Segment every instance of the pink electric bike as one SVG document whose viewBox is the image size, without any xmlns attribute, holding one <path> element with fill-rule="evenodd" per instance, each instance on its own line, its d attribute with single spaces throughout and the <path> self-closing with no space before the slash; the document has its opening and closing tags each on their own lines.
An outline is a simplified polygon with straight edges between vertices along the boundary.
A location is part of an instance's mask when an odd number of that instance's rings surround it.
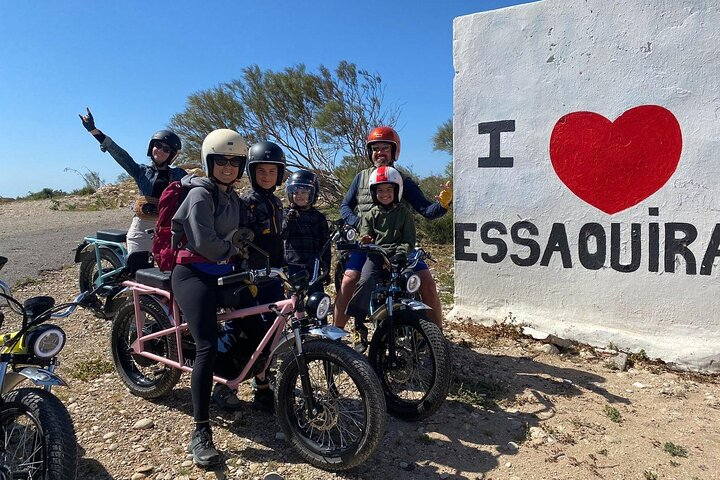
<svg viewBox="0 0 720 480">
<path fill-rule="evenodd" d="M 319 277 L 317 264 L 311 282 L 304 273 L 289 278 L 283 269 L 268 268 L 231 274 L 218 279 L 222 298 L 217 317 L 219 345 L 214 380 L 233 389 L 279 361 L 274 394 L 277 420 L 287 439 L 306 462 L 331 472 L 354 468 L 371 456 L 384 434 L 386 404 L 379 381 L 365 357 L 338 341 L 346 332 L 327 323 L 326 318 L 331 306 L 330 296 L 320 292 L 307 296 L 308 289 Z M 183 372 L 192 372 L 196 347 L 177 304 L 173 299 L 169 274 L 154 268 L 138 270 L 134 281 L 124 281 L 128 299 L 119 309 L 113 321 L 110 340 L 113 360 L 119 376 L 132 393 L 144 398 L 160 397 L 173 389 Z M 254 286 L 278 277 L 284 282 L 290 298 L 270 304 L 244 307 Z M 230 333 L 226 326 L 230 320 L 234 326 L 271 311 L 276 317 L 258 344 L 248 349 L 241 328 Z"/>
</svg>

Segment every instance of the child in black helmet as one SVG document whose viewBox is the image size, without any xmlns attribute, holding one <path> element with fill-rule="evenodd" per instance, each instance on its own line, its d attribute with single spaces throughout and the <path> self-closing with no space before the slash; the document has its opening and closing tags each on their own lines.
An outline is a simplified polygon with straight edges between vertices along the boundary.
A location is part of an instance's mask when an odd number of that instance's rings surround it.
<svg viewBox="0 0 720 480">
<path fill-rule="evenodd" d="M 304 270 L 308 273 L 308 278 L 312 277 L 314 262 L 329 239 L 329 231 L 326 216 L 314 207 L 315 202 L 319 194 L 319 183 L 316 175 L 308 170 L 298 170 L 291 175 L 286 183 L 286 191 L 289 207 L 284 210 L 284 218 L 282 232 L 285 249 L 285 261 L 288 266 L 288 272 L 291 276 Z M 324 272 L 328 272 L 331 260 L 331 251 L 328 247 L 322 254 L 321 267 Z M 308 291 L 311 293 L 323 291 L 322 283 L 318 282 Z M 323 282 L 327 281 L 327 275 Z"/>
<path fill-rule="evenodd" d="M 242 200 L 248 207 L 248 224 L 239 226 L 251 229 L 254 235 L 253 243 L 269 254 L 270 267 L 281 268 L 284 264 L 284 248 L 281 234 L 283 211 L 282 203 L 274 194 L 275 189 L 282 184 L 285 168 L 285 156 L 283 150 L 275 143 L 265 141 L 253 144 L 248 151 L 247 171 L 252 189 L 241 196 Z M 283 284 L 279 279 L 259 284 L 256 299 L 259 304 L 268 304 L 285 298 Z M 267 411 L 274 411 L 274 399 L 267 380 L 261 382 L 256 378 L 253 383 L 255 394 L 254 402 L 257 407 Z M 248 269 L 266 268 L 265 257 L 250 250 Z M 263 315 L 267 322 L 274 320 L 274 315 Z"/>
<path fill-rule="evenodd" d="M 83 125 L 100 143 L 100 147 L 103 152 L 107 151 L 117 162 L 135 181 L 138 187 L 138 197 L 132 206 L 134 213 L 133 219 L 126 236 L 128 253 L 145 251 L 150 253 L 152 245 L 152 235 L 145 233 L 146 229 L 154 229 L 157 218 L 157 205 L 159 197 L 170 182 L 181 179 L 188 173 L 181 168 L 170 166 L 181 150 L 181 140 L 175 133 L 169 130 L 161 130 L 155 133 L 150 140 L 147 151 L 148 156 L 152 161 L 150 165 L 141 165 L 135 162 L 130 155 L 96 127 L 92 113 L 87 107 L 87 115 L 79 115 Z"/>
</svg>

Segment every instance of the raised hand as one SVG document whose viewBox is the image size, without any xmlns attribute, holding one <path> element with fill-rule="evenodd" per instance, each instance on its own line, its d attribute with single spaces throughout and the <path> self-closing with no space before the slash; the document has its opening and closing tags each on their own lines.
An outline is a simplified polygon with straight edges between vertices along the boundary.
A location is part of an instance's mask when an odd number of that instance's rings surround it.
<svg viewBox="0 0 720 480">
<path fill-rule="evenodd" d="M 87 115 L 78 114 L 81 120 L 84 127 L 89 132 L 96 129 L 93 116 L 88 107 L 86 107 L 87 113 Z"/>
<path fill-rule="evenodd" d="M 447 181 L 443 186 L 443 188 L 437 196 L 435 197 L 442 206 L 443 208 L 447 209 L 452 204 L 453 198 L 453 189 L 450 181 Z"/>
</svg>

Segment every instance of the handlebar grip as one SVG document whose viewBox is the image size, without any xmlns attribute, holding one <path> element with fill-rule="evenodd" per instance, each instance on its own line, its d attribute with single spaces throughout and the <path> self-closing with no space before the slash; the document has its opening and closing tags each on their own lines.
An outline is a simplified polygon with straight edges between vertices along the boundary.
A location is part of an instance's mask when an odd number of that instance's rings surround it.
<svg viewBox="0 0 720 480">
<path fill-rule="evenodd" d="M 247 280 L 252 281 L 254 276 L 252 272 L 246 272 L 242 272 L 224 276 L 218 278 L 216 283 L 220 286 L 229 285 L 243 281 Z"/>
</svg>

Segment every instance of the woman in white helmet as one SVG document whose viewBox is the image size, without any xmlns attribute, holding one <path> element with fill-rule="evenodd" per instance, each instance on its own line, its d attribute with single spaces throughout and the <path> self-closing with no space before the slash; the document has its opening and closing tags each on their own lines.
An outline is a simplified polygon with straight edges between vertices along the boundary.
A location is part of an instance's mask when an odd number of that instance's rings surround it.
<svg viewBox="0 0 720 480">
<path fill-rule="evenodd" d="M 173 244 L 181 237 L 184 246 L 177 255 L 177 265 L 173 268 L 171 276 L 173 294 L 182 311 L 196 345 L 196 356 L 191 377 L 191 388 L 195 426 L 188 449 L 197 465 L 206 466 L 218 463 L 222 457 L 213 444 L 209 415 L 214 365 L 217 354 L 218 332 L 217 316 L 218 294 L 217 277 L 232 273 L 234 266 L 230 259 L 241 252 L 232 242 L 233 234 L 237 231 L 240 216 L 245 209 L 232 185 L 242 175 L 247 158 L 248 145 L 239 133 L 228 129 L 219 129 L 210 133 L 203 142 L 201 151 L 204 171 L 207 177 L 188 175 L 181 180 L 182 185 L 190 188 L 184 201 L 179 207 L 172 220 Z"/>
</svg>

